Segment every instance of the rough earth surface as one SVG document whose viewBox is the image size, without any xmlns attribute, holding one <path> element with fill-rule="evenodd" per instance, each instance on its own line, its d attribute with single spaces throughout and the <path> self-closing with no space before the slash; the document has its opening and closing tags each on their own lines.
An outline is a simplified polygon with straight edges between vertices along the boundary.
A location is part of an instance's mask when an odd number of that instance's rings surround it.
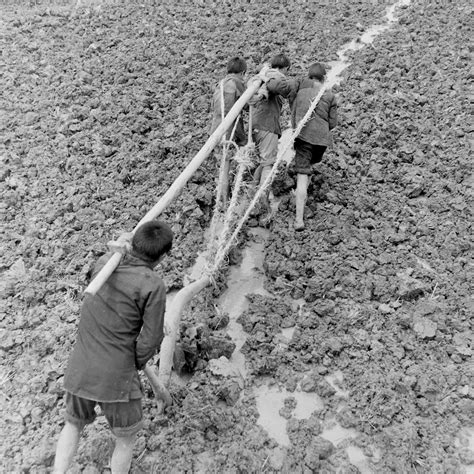
<svg viewBox="0 0 474 474">
<path fill-rule="evenodd" d="M 344 450 L 321 437 L 323 422 L 332 419 L 360 433 L 354 442 L 372 462 L 372 473 L 472 473 L 474 456 L 461 432 L 473 426 L 474 400 L 472 378 L 472 185 L 469 81 L 473 78 L 468 45 L 472 7 L 463 1 L 450 4 L 448 13 L 444 2 L 415 1 L 397 11 L 399 21 L 371 45 L 355 52 L 338 88 L 340 120 L 332 146 L 315 172 L 306 210 L 306 230 L 293 232 L 294 194 L 285 192 L 265 247 L 266 288 L 274 296 L 249 295 L 249 308 L 238 318 L 248 336 L 243 348 L 249 376 L 244 380 L 228 376 L 222 368 L 234 345 L 225 333 L 227 320 L 214 303 L 225 285 L 225 276 L 191 303 L 181 329 L 180 368 L 192 373 L 184 384 L 172 384 L 173 406 L 161 416 L 145 379 L 145 429 L 140 433 L 131 472 L 357 472 Z M 164 2 L 158 6 L 138 3 L 61 7 L 53 5 L 2 6 L 2 50 L 0 123 L 2 244 L 0 258 L 2 308 L 0 322 L 1 471 L 41 473 L 50 471 L 63 416 L 62 376 L 75 336 L 81 299 L 93 262 L 106 251 L 107 241 L 134 227 L 208 138 L 211 95 L 231 55 L 243 54 L 253 75 L 271 55 L 284 51 L 293 61 L 290 75 L 301 76 L 311 62 L 337 60 L 337 50 L 372 24 L 383 22 L 387 2 L 302 2 L 294 0 L 270 6 L 267 2 Z M 176 233 L 176 246 L 160 269 L 170 290 L 182 288 L 185 273 L 204 246 L 213 207 L 217 162 L 211 156 L 164 214 Z M 292 392 L 297 386 L 324 399 L 324 409 L 301 421 L 292 416 L 294 402 L 289 397 L 283 410 L 291 445 L 281 448 L 259 425 L 253 387 L 263 378 Z M 113 441 L 102 416 L 87 429 L 70 472 L 106 473 Z M 337 371 L 344 376 L 339 388 L 348 394 L 344 401 L 324 377 Z M 290 340 L 281 337 L 281 328 L 295 328 Z"/>
</svg>

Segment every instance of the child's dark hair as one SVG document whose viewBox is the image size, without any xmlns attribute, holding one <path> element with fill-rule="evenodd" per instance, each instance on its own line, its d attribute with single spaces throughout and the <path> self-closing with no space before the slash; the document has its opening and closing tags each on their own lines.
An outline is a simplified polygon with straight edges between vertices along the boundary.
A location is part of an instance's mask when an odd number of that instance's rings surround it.
<svg viewBox="0 0 474 474">
<path fill-rule="evenodd" d="M 279 68 L 277 69 L 289 68 L 291 64 L 289 58 L 283 54 L 279 54 L 277 55 L 276 55 L 271 59 L 270 64 L 272 68 Z"/>
<path fill-rule="evenodd" d="M 153 262 L 158 260 L 163 255 L 171 250 L 173 238 L 173 233 L 169 225 L 161 221 L 155 220 L 142 224 L 135 232 L 132 239 L 132 247 L 133 251 L 145 259 Z"/>
<path fill-rule="evenodd" d="M 308 77 L 323 82 L 326 76 L 326 71 L 323 65 L 319 63 L 315 63 L 310 66 L 308 74 Z"/>
<path fill-rule="evenodd" d="M 228 61 L 227 66 L 227 72 L 230 74 L 236 74 L 244 72 L 246 72 L 247 68 L 247 65 L 245 60 L 239 57 L 233 57 Z"/>
</svg>

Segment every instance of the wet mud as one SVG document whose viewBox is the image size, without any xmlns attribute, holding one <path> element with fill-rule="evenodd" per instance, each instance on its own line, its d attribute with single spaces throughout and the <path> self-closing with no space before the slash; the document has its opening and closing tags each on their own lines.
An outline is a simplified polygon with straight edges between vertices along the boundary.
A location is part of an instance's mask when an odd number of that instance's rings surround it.
<svg viewBox="0 0 474 474">
<path fill-rule="evenodd" d="M 334 144 L 315 171 L 306 211 L 306 230 L 295 234 L 291 166 L 284 177 L 279 211 L 268 229 L 247 228 L 216 284 L 193 299 L 185 313 L 181 330 L 181 376 L 172 379 L 173 406 L 160 415 L 146 380 L 144 401 L 145 429 L 139 435 L 131 472 L 209 472 L 460 473 L 473 471 L 472 296 L 472 130 L 468 120 L 471 53 L 467 46 L 471 8 L 465 1 L 450 5 L 449 15 L 443 2 L 414 1 L 393 11 L 397 20 L 365 47 L 345 51 L 347 65 L 338 86 L 340 124 L 334 134 Z M 106 251 L 106 242 L 133 228 L 204 143 L 208 135 L 210 97 L 230 55 L 244 52 L 252 75 L 267 57 L 282 50 L 292 58 L 291 75 L 302 75 L 315 59 L 330 65 L 341 59 L 337 52 L 373 25 L 384 24 L 390 3 L 338 1 L 314 10 L 300 1 L 268 8 L 261 3 L 240 4 L 106 5 L 77 8 L 2 5 L 3 93 L 0 118 L 2 251 L 0 257 L 2 308 L 0 322 L 1 472 L 47 473 L 50 469 L 64 410 L 62 376 L 75 336 L 82 294 L 93 262 Z M 162 216 L 171 223 L 178 239 L 171 255 L 160 269 L 171 292 L 183 286 L 198 255 L 204 251 L 214 204 L 216 158 L 210 158 L 188 184 L 183 193 Z M 107 473 L 113 439 L 101 415 L 87 428 L 70 472 Z"/>
</svg>

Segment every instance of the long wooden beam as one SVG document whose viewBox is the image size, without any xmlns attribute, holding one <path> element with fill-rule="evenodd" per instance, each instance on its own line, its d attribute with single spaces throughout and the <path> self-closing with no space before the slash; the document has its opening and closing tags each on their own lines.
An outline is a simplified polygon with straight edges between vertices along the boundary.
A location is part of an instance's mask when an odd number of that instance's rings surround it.
<svg viewBox="0 0 474 474">
<path fill-rule="evenodd" d="M 255 94 L 263 82 L 257 75 L 249 84 L 247 88 L 228 113 L 217 129 L 211 135 L 203 146 L 155 205 L 140 221 L 132 232 L 134 233 L 140 225 L 154 219 L 159 216 L 180 193 L 189 180 L 212 151 L 220 142 L 223 136 L 233 123 L 249 100 Z M 109 260 L 86 288 L 85 292 L 94 295 L 102 286 L 117 267 L 121 259 L 121 253 L 115 252 Z"/>
</svg>

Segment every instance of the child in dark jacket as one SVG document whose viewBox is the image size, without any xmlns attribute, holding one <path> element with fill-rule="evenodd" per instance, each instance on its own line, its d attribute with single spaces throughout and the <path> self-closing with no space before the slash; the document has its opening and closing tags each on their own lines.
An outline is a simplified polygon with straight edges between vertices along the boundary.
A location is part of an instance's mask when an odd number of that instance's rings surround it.
<svg viewBox="0 0 474 474">
<path fill-rule="evenodd" d="M 246 61 L 238 56 L 230 59 L 227 65 L 227 74 L 215 90 L 213 96 L 213 118 L 210 133 L 212 134 L 220 124 L 222 120 L 241 96 L 245 89 L 244 77 L 247 69 Z M 239 146 L 245 145 L 247 138 L 244 129 L 242 116 L 240 116 L 229 129 L 226 135 L 227 140 L 231 139 L 231 134 L 235 125 L 235 132 L 232 140 Z M 222 105 L 222 98 L 223 100 L 223 108 Z"/>
<path fill-rule="evenodd" d="M 65 373 L 64 384 L 66 391 L 66 422 L 58 441 L 53 473 L 66 472 L 76 452 L 82 429 L 95 418 L 95 404 L 100 406 L 116 438 L 116 443 L 111 462 L 112 473 L 129 472 L 136 435 L 142 427 L 141 387 L 137 370 L 143 369 L 148 361 L 159 349 L 162 340 L 166 299 L 166 289 L 162 280 L 153 269 L 172 246 L 173 234 L 169 226 L 161 221 L 151 221 L 140 226 L 133 236 L 130 251 L 123 256 L 119 266 L 95 295 L 86 295 L 82 307 L 76 342 Z M 93 276 L 98 273 L 111 255 L 104 255 L 95 266 Z"/>
<path fill-rule="evenodd" d="M 292 90 L 292 81 L 284 75 L 289 70 L 290 62 L 288 58 L 282 54 L 278 54 L 271 59 L 270 64 L 270 69 L 266 70 L 265 75 L 266 77 L 264 85 L 257 94 L 258 100 L 254 101 L 252 124 L 253 137 L 259 157 L 259 166 L 257 170 L 256 178 L 261 185 L 264 182 L 277 158 L 278 148 L 278 142 L 281 135 L 281 129 L 280 118 L 283 102 L 283 98 L 288 98 Z M 270 219 L 276 204 L 271 190 L 268 196 L 268 201 L 269 211 L 267 216 L 263 218 L 263 224 Z"/>
<path fill-rule="evenodd" d="M 337 124 L 337 102 L 335 96 L 331 90 L 326 90 L 319 101 L 311 117 L 302 129 L 294 144 L 295 152 L 295 169 L 297 174 L 295 230 L 300 231 L 304 229 L 304 207 L 306 202 L 308 185 L 312 170 L 312 164 L 320 162 L 327 147 L 331 142 L 330 132 Z M 326 76 L 326 72 L 323 65 L 316 63 L 309 68 L 308 77 L 299 80 L 290 98 L 292 125 L 294 129 L 305 115 L 314 99 L 320 91 Z"/>
</svg>

